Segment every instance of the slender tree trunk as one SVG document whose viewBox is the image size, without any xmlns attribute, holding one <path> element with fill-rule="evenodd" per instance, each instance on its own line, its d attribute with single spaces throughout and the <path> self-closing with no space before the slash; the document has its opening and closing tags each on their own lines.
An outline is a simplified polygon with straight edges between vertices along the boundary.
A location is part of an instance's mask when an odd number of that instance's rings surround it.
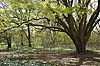
<svg viewBox="0 0 100 66">
<path fill-rule="evenodd" d="M 6 33 L 8 32 L 4 33 L 6 34 L 5 38 L 7 45 L 8 50 L 10 47 L 11 49 L 11 42 L 12 44 L 11 37 L 10 33 Z"/>
<path fill-rule="evenodd" d="M 8 49 L 11 48 L 11 37 L 7 37 L 6 39 L 8 47 Z"/>
<path fill-rule="evenodd" d="M 23 42 L 23 34 L 21 34 L 21 45 L 23 46 L 24 45 Z"/>
<path fill-rule="evenodd" d="M 30 31 L 30 27 L 31 26 L 27 25 L 28 29 L 28 44 L 30 48 L 31 46 L 31 36 Z"/>
</svg>

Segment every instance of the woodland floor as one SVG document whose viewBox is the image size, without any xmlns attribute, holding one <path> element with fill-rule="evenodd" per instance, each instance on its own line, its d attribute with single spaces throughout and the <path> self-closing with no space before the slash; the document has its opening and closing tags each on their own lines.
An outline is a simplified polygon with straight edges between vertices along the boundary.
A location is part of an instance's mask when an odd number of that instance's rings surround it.
<svg viewBox="0 0 100 66">
<path fill-rule="evenodd" d="M 53 64 L 55 65 L 53 66 L 100 66 L 100 53 L 89 51 L 85 54 L 81 55 L 74 52 L 64 53 L 66 52 L 58 53 L 54 53 L 40 54 L 21 54 L 10 52 L 0 52 L 0 59 L 7 59 L 7 58 L 11 59 L 15 59 L 18 60 L 16 59 L 21 60 L 32 60 L 34 62 L 43 62 L 44 63 L 49 62 Z"/>
</svg>

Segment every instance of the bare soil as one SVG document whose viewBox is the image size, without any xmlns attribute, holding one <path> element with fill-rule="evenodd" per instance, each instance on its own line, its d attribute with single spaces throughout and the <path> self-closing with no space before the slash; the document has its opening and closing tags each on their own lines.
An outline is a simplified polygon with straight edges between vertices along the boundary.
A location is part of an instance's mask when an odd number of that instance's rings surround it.
<svg viewBox="0 0 100 66">
<path fill-rule="evenodd" d="M 95 52 L 91 51 L 87 51 L 86 54 L 79 54 L 74 52 L 64 53 L 66 52 L 62 53 L 64 52 L 60 53 L 54 53 L 40 54 L 21 54 L 10 52 L 0 52 L 0 59 L 8 59 L 23 60 L 32 60 L 34 62 L 41 62 L 45 63 L 48 62 L 53 64 L 57 66 L 100 66 L 100 53 Z"/>
</svg>

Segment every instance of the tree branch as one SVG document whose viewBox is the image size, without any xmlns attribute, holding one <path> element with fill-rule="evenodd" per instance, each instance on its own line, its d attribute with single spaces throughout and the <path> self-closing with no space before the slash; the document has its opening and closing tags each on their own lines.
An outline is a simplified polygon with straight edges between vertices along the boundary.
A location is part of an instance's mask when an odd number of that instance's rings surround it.
<svg viewBox="0 0 100 66">
<path fill-rule="evenodd" d="M 91 0 L 89 0 L 85 3 L 86 5 L 87 6 L 88 6 Z"/>
<path fill-rule="evenodd" d="M 71 7 L 73 4 L 73 0 L 71 0 Z"/>
<path fill-rule="evenodd" d="M 56 29 L 62 32 L 65 32 L 65 30 L 61 28 L 52 26 L 48 26 L 42 25 L 37 24 L 29 23 L 30 26 L 33 26 L 42 27 L 53 30 L 54 29 Z"/>
<path fill-rule="evenodd" d="M 81 0 L 78 0 L 78 3 L 81 3 Z"/>
<path fill-rule="evenodd" d="M 99 23 L 100 19 L 99 19 L 95 21 L 95 25 L 94 23 L 93 26 L 90 28 L 91 32 L 98 23 Z"/>
<path fill-rule="evenodd" d="M 96 23 L 95 19 L 96 20 L 99 14 L 100 10 L 100 0 L 98 0 L 98 4 L 97 8 L 94 12 L 90 18 L 85 30 L 86 33 L 92 31 L 89 29 L 91 29 L 94 23 L 96 24 L 95 21 Z"/>
<path fill-rule="evenodd" d="M 62 4 L 67 7 L 69 6 L 69 5 L 67 0 L 62 0 L 63 3 Z"/>
</svg>

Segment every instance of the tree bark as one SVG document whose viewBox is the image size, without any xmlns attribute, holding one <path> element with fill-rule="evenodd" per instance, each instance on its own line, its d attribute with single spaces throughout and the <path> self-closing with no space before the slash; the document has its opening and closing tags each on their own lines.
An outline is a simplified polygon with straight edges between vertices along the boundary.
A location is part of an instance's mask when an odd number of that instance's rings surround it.
<svg viewBox="0 0 100 66">
<path fill-rule="evenodd" d="M 86 48 L 87 42 L 91 34 L 90 32 L 89 34 L 84 36 L 79 36 L 82 34 L 80 34 L 75 37 L 76 36 L 71 36 L 70 34 L 69 38 L 70 36 L 75 46 L 76 50 L 77 53 L 81 54 L 85 54 L 86 52 Z M 77 36 L 78 36 L 78 37 L 77 38 Z"/>
<path fill-rule="evenodd" d="M 8 50 L 10 48 L 11 48 L 12 41 L 11 38 L 11 34 L 6 32 L 5 34 L 6 34 L 5 38 L 7 45 Z"/>
<path fill-rule="evenodd" d="M 86 44 L 75 44 L 76 50 L 77 53 L 81 54 L 85 54 L 86 52 Z"/>
<path fill-rule="evenodd" d="M 21 45 L 23 46 L 24 45 L 23 40 L 23 34 L 21 34 L 21 39 L 20 37 L 21 41 Z"/>
<path fill-rule="evenodd" d="M 7 37 L 6 39 L 8 47 L 8 49 L 11 48 L 11 37 Z"/>
<path fill-rule="evenodd" d="M 31 44 L 31 36 L 30 31 L 30 27 L 31 26 L 27 25 L 28 29 L 28 43 L 29 47 L 33 46 Z"/>
</svg>

